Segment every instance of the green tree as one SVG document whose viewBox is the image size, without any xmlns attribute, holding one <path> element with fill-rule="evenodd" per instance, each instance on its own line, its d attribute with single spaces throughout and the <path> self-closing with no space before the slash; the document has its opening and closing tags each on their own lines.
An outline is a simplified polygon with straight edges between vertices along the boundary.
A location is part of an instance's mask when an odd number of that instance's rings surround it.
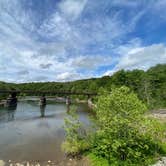
<svg viewBox="0 0 166 166">
<path fill-rule="evenodd" d="M 130 91 L 130 89 L 126 87 L 122 87 L 120 88 L 114 89 L 110 92 L 104 91 L 98 98 L 96 105 L 96 114 L 98 129 L 94 137 L 92 145 L 93 146 L 92 151 L 96 156 L 103 157 L 107 159 L 111 165 L 123 165 L 124 163 L 129 165 L 134 163 L 143 162 L 148 161 L 146 156 L 152 156 L 160 149 L 157 144 L 153 140 L 151 135 L 147 132 L 151 130 L 144 130 L 146 124 L 148 120 L 144 118 L 144 114 L 147 109 L 145 105 L 138 99 L 137 95 Z"/>
</svg>

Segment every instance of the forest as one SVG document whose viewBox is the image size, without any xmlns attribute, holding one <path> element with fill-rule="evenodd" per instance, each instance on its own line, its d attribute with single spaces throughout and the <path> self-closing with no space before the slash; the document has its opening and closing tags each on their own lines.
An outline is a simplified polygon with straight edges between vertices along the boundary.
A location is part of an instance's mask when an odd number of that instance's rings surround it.
<svg viewBox="0 0 166 166">
<path fill-rule="evenodd" d="M 126 86 L 130 88 L 133 92 L 135 92 L 142 101 L 148 105 L 148 107 L 152 109 L 157 108 L 165 108 L 166 106 L 166 64 L 159 64 L 153 67 L 152 67 L 146 71 L 136 69 L 131 71 L 127 70 L 128 71 L 122 70 L 121 70 L 115 73 L 111 76 L 104 76 L 100 78 L 95 78 L 80 80 L 69 82 L 37 82 L 14 84 L 16 83 L 10 83 L 0 82 L 0 89 L 3 90 L 37 90 L 56 90 L 60 91 L 77 92 L 98 92 L 102 87 L 103 89 L 111 91 L 112 88 L 117 88 L 122 86 Z M 3 98 L 7 96 L 1 94 L 1 98 Z"/>
</svg>

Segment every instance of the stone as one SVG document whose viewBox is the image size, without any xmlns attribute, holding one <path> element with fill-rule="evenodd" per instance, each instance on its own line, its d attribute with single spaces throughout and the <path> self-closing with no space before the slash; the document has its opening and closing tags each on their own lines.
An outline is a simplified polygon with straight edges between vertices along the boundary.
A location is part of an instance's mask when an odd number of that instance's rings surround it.
<svg viewBox="0 0 166 166">
<path fill-rule="evenodd" d="M 36 163 L 36 166 L 40 166 L 39 162 L 37 165 Z"/>
<path fill-rule="evenodd" d="M 152 166 L 166 166 L 166 157 L 163 157 L 162 159 Z"/>
<path fill-rule="evenodd" d="M 2 160 L 0 160 L 0 166 L 5 166 L 5 162 Z"/>
</svg>

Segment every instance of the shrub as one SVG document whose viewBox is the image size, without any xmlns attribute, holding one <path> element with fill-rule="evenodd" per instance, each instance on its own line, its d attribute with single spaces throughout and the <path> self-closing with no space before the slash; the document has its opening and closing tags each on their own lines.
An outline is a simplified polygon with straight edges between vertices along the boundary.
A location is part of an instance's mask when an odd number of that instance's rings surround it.
<svg viewBox="0 0 166 166">
<path fill-rule="evenodd" d="M 89 148 L 89 145 L 87 140 L 86 139 L 86 133 L 84 129 L 83 129 L 81 124 L 78 118 L 78 116 L 74 110 L 70 110 L 70 111 L 67 118 L 65 118 L 65 125 L 64 127 L 66 134 L 65 140 L 62 144 L 62 150 L 69 155 L 76 156 L 80 154 L 82 152 Z"/>
<path fill-rule="evenodd" d="M 153 129 L 150 125 L 146 124 L 151 124 L 151 120 L 145 118 L 144 114 L 147 109 L 146 107 L 128 87 L 122 87 L 117 89 L 113 89 L 111 93 L 105 91 L 101 93 L 96 104 L 96 114 L 98 129 L 93 138 L 92 149 L 92 153 L 97 156 L 102 157 L 107 159 L 110 165 L 131 165 L 135 163 L 143 163 L 143 165 L 148 165 L 151 160 L 150 158 L 161 151 L 161 147 L 158 142 L 158 137 L 152 137 L 155 135 L 150 134 Z M 159 133 L 157 132 L 155 136 Z"/>
</svg>

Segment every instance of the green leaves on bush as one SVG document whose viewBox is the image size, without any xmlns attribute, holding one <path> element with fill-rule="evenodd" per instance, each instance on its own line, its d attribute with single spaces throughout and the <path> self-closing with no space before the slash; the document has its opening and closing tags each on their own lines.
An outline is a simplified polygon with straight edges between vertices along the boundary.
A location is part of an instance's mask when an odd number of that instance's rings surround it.
<svg viewBox="0 0 166 166">
<path fill-rule="evenodd" d="M 110 164 L 121 163 L 128 163 L 128 165 L 136 163 L 144 163 L 144 165 L 149 164 L 148 158 L 155 155 L 155 154 L 160 152 L 161 148 L 159 144 L 157 143 L 158 137 L 155 137 L 158 133 L 153 126 L 147 125 L 145 124 L 152 124 L 151 120 L 145 117 L 144 113 L 147 111 L 146 107 L 129 88 L 125 87 L 114 89 L 110 92 L 103 91 L 98 98 L 96 105 L 96 114 L 98 129 L 96 133 L 92 145 L 93 147 L 91 152 L 97 156 L 106 158 Z M 154 131 L 153 130 L 157 132 L 155 136 L 150 134 L 150 131 Z"/>
<path fill-rule="evenodd" d="M 71 111 L 67 114 L 69 115 L 65 120 L 65 124 L 64 128 L 66 133 L 66 137 L 65 140 L 62 145 L 62 149 L 69 155 L 75 156 L 80 154 L 82 152 L 88 149 L 89 147 L 89 145 L 86 139 L 86 133 L 84 129 L 83 129 L 81 124 L 78 118 L 78 116 L 75 112 L 75 110 L 69 110 Z"/>
<path fill-rule="evenodd" d="M 165 125 L 163 126 L 157 121 L 145 115 L 147 108 L 129 88 L 125 87 L 115 88 L 110 92 L 101 89 L 100 93 L 97 99 L 95 111 L 96 114 L 94 122 L 95 122 L 95 126 L 94 130 L 91 134 L 87 136 L 86 132 L 82 128 L 82 126 L 78 119 L 78 116 L 72 111 L 67 119 L 65 119 L 65 123 L 66 139 L 62 146 L 65 152 L 72 155 L 77 155 L 86 150 L 88 150 L 90 154 L 89 158 L 92 160 L 92 165 L 100 166 L 103 161 L 104 165 L 115 166 L 137 166 L 141 165 L 144 166 L 148 165 L 157 157 L 162 154 L 166 154 L 165 142 Z"/>
</svg>

